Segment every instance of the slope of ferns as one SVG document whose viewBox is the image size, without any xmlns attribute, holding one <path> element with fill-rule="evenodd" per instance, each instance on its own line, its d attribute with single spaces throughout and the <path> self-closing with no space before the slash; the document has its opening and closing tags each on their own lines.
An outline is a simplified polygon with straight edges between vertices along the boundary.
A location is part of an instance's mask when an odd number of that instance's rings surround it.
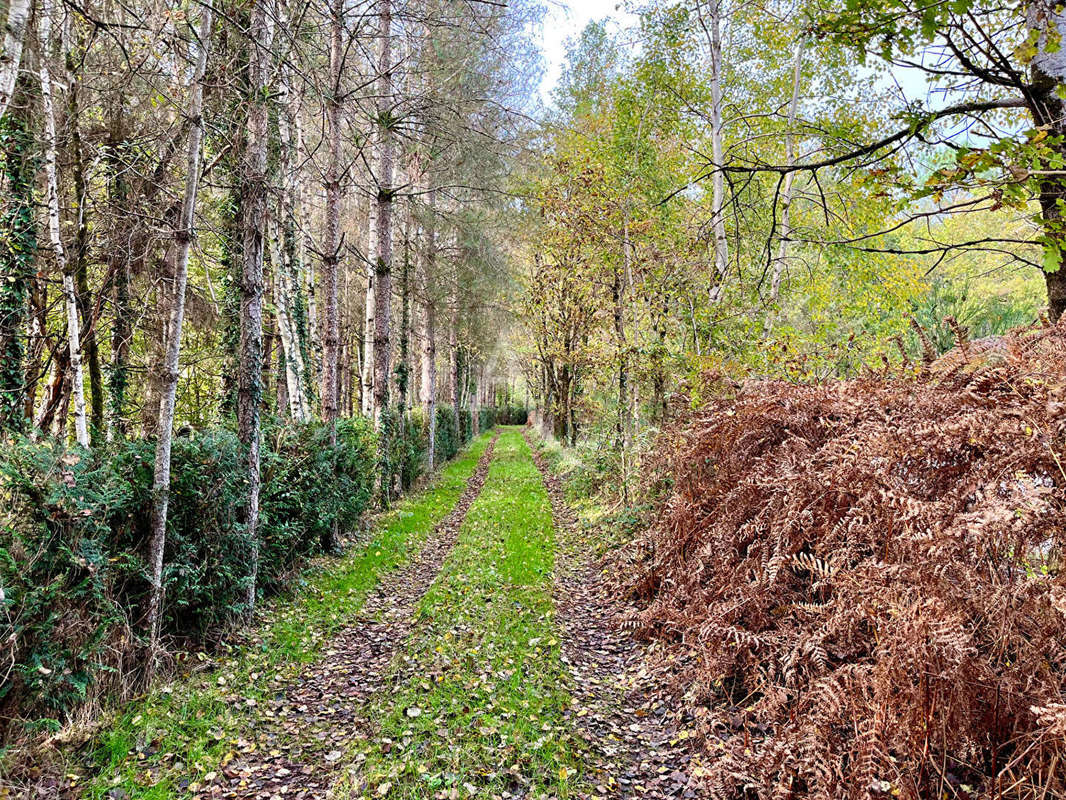
<svg viewBox="0 0 1066 800">
<path fill-rule="evenodd" d="M 756 381 L 687 422 L 666 439 L 661 472 L 673 481 L 669 496 L 642 548 L 635 589 L 644 609 L 633 624 L 688 651 L 679 684 L 715 767 L 708 779 L 719 797 L 799 798 L 1066 797 L 1066 578 L 1061 570 L 1066 512 L 1066 328 L 1044 328 L 1016 332 L 985 351 L 966 343 L 916 376 L 889 375 L 812 386 Z"/>
</svg>

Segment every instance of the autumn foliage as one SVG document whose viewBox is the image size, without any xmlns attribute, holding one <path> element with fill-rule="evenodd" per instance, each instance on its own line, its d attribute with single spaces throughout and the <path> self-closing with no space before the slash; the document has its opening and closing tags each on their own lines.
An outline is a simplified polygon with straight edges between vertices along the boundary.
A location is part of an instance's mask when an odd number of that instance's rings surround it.
<svg viewBox="0 0 1066 800">
<path fill-rule="evenodd" d="M 647 634 L 671 641 L 687 652 L 678 683 L 714 766 L 708 780 L 720 797 L 1066 797 L 1066 579 L 1061 570 L 1066 533 L 1064 438 L 1066 427 L 1066 329 L 1042 327 L 1019 331 L 992 343 L 962 343 L 946 359 L 918 368 L 811 386 L 755 380 L 685 421 L 664 439 L 659 474 L 671 486 L 652 529 L 630 556 L 638 560 L 634 588 L 644 607 L 633 623 Z"/>
</svg>

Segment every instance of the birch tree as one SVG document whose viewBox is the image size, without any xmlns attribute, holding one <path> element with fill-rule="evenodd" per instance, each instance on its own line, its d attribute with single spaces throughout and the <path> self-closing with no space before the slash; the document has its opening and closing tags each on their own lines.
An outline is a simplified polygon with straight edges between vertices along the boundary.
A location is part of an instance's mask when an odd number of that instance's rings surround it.
<svg viewBox="0 0 1066 800">
<path fill-rule="evenodd" d="M 723 16 L 723 0 L 707 0 L 707 12 L 704 16 L 702 0 L 697 0 L 697 10 L 700 23 L 706 35 L 710 65 L 708 80 L 711 95 L 710 118 L 710 134 L 712 149 L 712 161 L 719 166 L 724 164 L 724 137 L 722 79 L 723 71 L 722 36 Z M 728 270 L 729 256 L 724 210 L 725 206 L 725 178 L 723 170 L 717 170 L 712 177 L 711 221 L 713 230 L 715 275 L 710 294 L 711 303 L 716 303 L 721 300 L 724 281 Z"/>
<path fill-rule="evenodd" d="M 5 115 L 14 93 L 20 65 L 26 32 L 32 7 L 32 0 L 11 0 L 8 9 L 8 14 L 3 44 L 3 51 L 0 55 L 0 119 Z M 42 16 L 50 16 L 51 11 L 42 10 Z"/>
<path fill-rule="evenodd" d="M 185 114 L 190 123 L 186 147 L 185 186 L 178 224 L 173 231 L 174 287 L 162 375 L 162 391 L 158 415 L 157 440 L 154 465 L 152 506 L 149 537 L 150 593 L 147 617 L 152 653 L 158 652 L 164 590 L 162 578 L 170 488 L 171 454 L 175 406 L 177 390 L 190 249 L 195 233 L 195 221 L 202 149 L 204 80 L 210 51 L 213 20 L 213 5 L 210 1 L 202 7 L 199 29 L 192 43 L 194 63 Z"/>
<path fill-rule="evenodd" d="M 74 275 L 67 258 L 62 238 L 57 162 L 57 146 L 54 103 L 51 78 L 48 62 L 51 54 L 53 15 L 52 0 L 43 0 L 39 22 L 42 53 L 39 70 L 44 128 L 44 162 L 46 178 L 48 229 L 57 267 L 62 276 L 62 286 L 66 310 L 71 388 L 74 404 L 74 419 L 76 439 L 80 446 L 89 447 L 80 333 L 80 322 Z"/>
<path fill-rule="evenodd" d="M 269 136 L 268 98 L 271 82 L 271 49 L 274 32 L 273 4 L 268 0 L 256 0 L 251 11 L 249 30 L 249 96 L 246 126 L 246 152 L 243 158 L 241 196 L 242 262 L 239 371 L 237 417 L 239 437 L 247 450 L 247 496 L 244 521 L 250 549 L 248 581 L 246 591 L 246 609 L 251 612 L 255 605 L 259 550 L 258 531 L 260 495 L 260 449 L 261 445 L 260 408 L 262 398 L 264 255 L 267 214 L 267 176 Z"/>
</svg>

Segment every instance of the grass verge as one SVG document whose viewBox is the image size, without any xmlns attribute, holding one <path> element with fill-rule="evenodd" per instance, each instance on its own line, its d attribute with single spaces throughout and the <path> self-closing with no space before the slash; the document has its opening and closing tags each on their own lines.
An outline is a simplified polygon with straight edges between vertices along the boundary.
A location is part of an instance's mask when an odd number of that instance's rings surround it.
<svg viewBox="0 0 1066 800">
<path fill-rule="evenodd" d="M 67 772 L 68 791 L 80 787 L 88 798 L 115 796 L 134 798 L 170 798 L 184 793 L 191 783 L 229 760 L 237 750 L 247 746 L 239 732 L 260 704 L 272 697 L 300 671 L 301 665 L 315 659 L 332 636 L 360 609 L 369 589 L 417 550 L 428 533 L 455 505 L 492 434 L 484 434 L 440 472 L 423 492 L 405 499 L 377 521 L 372 541 L 337 560 L 324 559 L 309 571 L 294 595 L 272 603 L 261 627 L 256 630 L 247 643 L 217 659 L 210 670 L 154 689 L 148 696 L 123 707 L 99 726 L 100 732 L 90 744 L 91 769 L 71 765 Z M 208 661 L 206 654 L 196 654 L 199 659 Z"/>
<path fill-rule="evenodd" d="M 358 743 L 341 797 L 439 798 L 521 796 L 569 797 L 577 773 L 578 745 L 562 715 L 571 701 L 553 620 L 552 591 L 554 533 L 548 496 L 518 428 L 506 428 L 499 439 L 483 492 L 468 513 L 456 546 L 420 606 L 418 625 L 402 658 L 395 691 L 376 699 L 375 717 L 382 721 L 377 737 Z"/>
</svg>

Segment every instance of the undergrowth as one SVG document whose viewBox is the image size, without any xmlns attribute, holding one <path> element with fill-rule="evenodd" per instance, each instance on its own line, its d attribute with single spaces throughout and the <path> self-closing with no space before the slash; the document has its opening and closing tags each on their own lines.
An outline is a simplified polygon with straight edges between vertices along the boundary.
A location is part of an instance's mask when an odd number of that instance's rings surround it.
<svg viewBox="0 0 1066 800">
<path fill-rule="evenodd" d="M 9 759 L 25 764 L 26 756 L 36 766 L 20 773 L 19 780 L 30 784 L 44 776 L 65 775 L 64 781 L 98 798 L 117 786 L 130 797 L 170 797 L 225 760 L 227 753 L 238 748 L 241 730 L 258 704 L 272 696 L 318 654 L 323 643 L 358 611 L 368 590 L 418 548 L 425 535 L 454 507 L 488 440 L 482 436 L 458 459 L 448 464 L 425 491 L 399 503 L 376 522 L 372 539 L 339 560 L 321 559 L 292 586 L 292 593 L 271 604 L 260 614 L 261 626 L 235 644 L 222 644 L 219 653 L 196 652 L 185 658 L 190 677 L 177 679 L 88 724 L 69 724 L 50 740 L 33 742 L 34 753 L 9 753 Z M 76 749 L 89 754 L 88 760 L 73 755 Z"/>
</svg>

